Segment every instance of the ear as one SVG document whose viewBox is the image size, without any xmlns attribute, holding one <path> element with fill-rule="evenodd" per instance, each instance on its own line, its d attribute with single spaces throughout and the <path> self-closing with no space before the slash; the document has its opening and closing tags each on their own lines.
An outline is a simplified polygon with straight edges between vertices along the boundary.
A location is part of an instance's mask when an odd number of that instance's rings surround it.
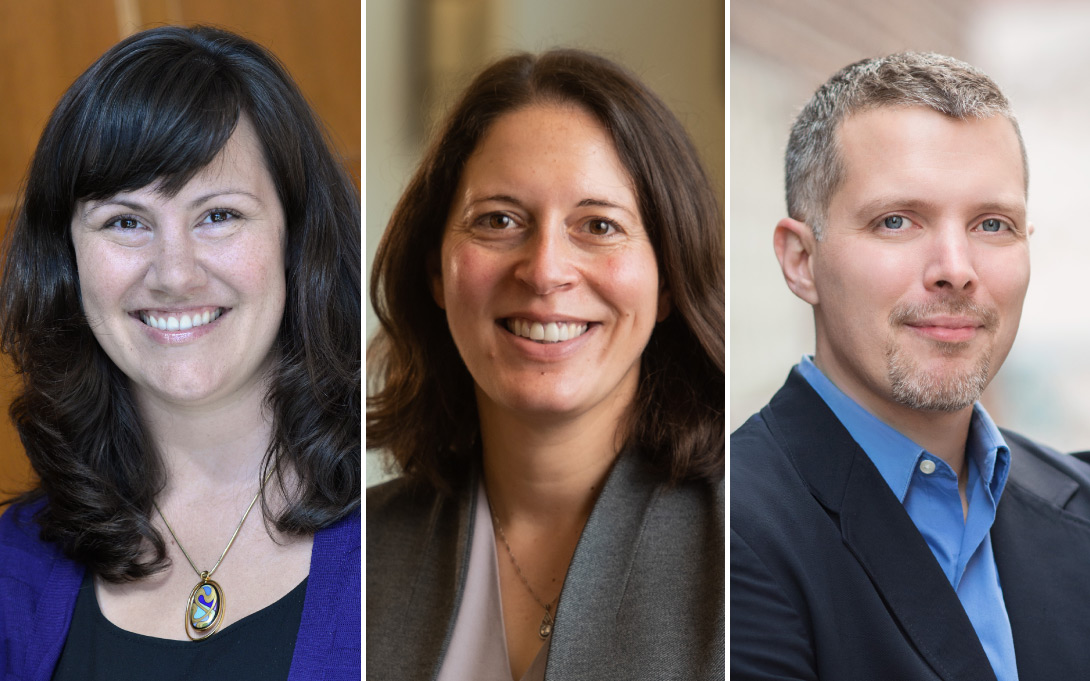
<svg viewBox="0 0 1090 681">
<path fill-rule="evenodd" d="M 1035 225 L 1031 222 L 1030 221 L 1027 225 L 1027 234 L 1028 236 L 1032 236 L 1035 232 Z"/>
<path fill-rule="evenodd" d="M 812 305 L 817 305 L 819 301 L 813 274 L 813 255 L 817 244 L 811 228 L 805 223 L 789 218 L 784 218 L 777 223 L 774 233 L 774 249 L 786 282 L 789 288 L 796 296 Z"/>
<path fill-rule="evenodd" d="M 432 296 L 439 308 L 445 309 L 445 300 L 440 259 L 440 255 L 438 251 L 431 251 L 426 258 L 426 268 Z"/>
</svg>

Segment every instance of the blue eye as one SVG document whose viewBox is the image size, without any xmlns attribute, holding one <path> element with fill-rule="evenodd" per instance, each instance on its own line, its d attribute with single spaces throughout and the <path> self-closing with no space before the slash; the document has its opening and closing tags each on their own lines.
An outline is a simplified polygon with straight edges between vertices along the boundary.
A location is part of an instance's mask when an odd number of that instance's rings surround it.
<svg viewBox="0 0 1090 681">
<path fill-rule="evenodd" d="M 883 224 L 887 229 L 897 230 L 901 229 L 907 221 L 901 216 L 895 216 L 897 215 L 884 218 Z"/>
<path fill-rule="evenodd" d="M 981 224 L 981 230 L 988 232 L 997 232 L 1003 229 L 1005 225 L 1002 220 L 992 218 L 984 220 Z"/>
</svg>

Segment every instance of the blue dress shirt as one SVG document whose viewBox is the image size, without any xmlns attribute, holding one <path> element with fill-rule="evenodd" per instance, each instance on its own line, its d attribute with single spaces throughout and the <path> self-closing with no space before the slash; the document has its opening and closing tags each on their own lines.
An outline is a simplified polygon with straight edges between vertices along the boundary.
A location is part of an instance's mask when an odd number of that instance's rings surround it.
<svg viewBox="0 0 1090 681">
<path fill-rule="evenodd" d="M 997 427 L 979 403 L 974 405 L 966 448 L 968 475 L 967 487 L 968 513 L 965 517 L 958 487 L 957 474 L 944 460 L 930 453 L 869 412 L 837 388 L 805 355 L 797 368 L 871 460 L 906 510 L 927 543 L 962 604 L 990 661 L 998 681 L 1014 681 L 1018 679 L 1012 634 L 990 540 L 990 530 L 995 518 L 996 507 L 1007 480 L 1010 462 L 1010 451 Z"/>
</svg>

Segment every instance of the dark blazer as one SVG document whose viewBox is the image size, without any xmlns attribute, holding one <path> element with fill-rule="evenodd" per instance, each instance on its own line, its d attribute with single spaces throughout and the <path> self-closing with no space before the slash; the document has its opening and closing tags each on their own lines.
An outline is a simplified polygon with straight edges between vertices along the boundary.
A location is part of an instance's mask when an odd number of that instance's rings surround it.
<svg viewBox="0 0 1090 681">
<path fill-rule="evenodd" d="M 865 453 L 796 369 L 770 403 L 731 435 L 731 679 L 913 680 L 994 681 L 994 673 L 956 594 L 908 514 Z M 1011 470 L 990 535 L 1011 626 L 1020 681 L 1051 681 L 1090 678 L 1090 467 L 1004 430 L 1011 453 Z"/>
<path fill-rule="evenodd" d="M 629 681 L 634 680 L 721 681 L 725 675 L 724 548 L 724 484 L 694 484 L 668 489 L 634 456 L 621 456 L 614 465 L 578 542 L 559 600 L 545 674 L 547 680 Z M 367 490 L 366 677 L 375 681 L 429 681 L 435 678 L 449 643 L 465 579 L 478 486 L 475 479 L 455 497 L 445 498 L 398 480 Z"/>
</svg>

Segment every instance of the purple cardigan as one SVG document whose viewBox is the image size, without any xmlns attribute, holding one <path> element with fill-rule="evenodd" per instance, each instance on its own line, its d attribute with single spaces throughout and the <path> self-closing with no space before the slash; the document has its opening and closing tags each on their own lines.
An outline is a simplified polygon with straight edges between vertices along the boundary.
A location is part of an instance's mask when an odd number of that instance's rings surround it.
<svg viewBox="0 0 1090 681">
<path fill-rule="evenodd" d="M 31 519 L 41 502 L 28 506 L 13 506 L 0 516 L 0 666 L 3 681 L 49 681 L 62 650 L 85 568 L 63 556 L 58 547 L 38 539 L 38 526 Z M 289 675 L 289 681 L 358 681 L 361 677 L 361 515 L 359 510 L 315 535 L 309 576 L 300 627 Z"/>
</svg>

